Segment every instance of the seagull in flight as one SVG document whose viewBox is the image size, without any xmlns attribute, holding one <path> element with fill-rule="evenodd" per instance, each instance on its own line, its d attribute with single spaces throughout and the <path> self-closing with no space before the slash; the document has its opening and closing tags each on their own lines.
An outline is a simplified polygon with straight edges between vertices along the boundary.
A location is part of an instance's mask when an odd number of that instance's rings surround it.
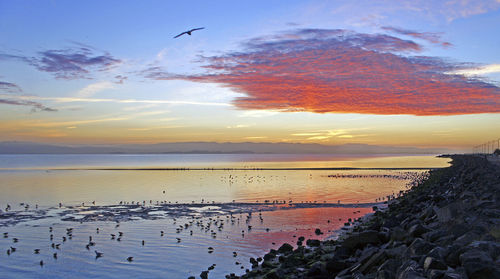
<svg viewBox="0 0 500 279">
<path fill-rule="evenodd" d="M 174 38 L 177 38 L 185 34 L 191 35 L 192 32 L 197 30 L 201 30 L 205 28 L 203 27 L 199 28 L 195 28 L 181 33 L 175 36 Z"/>
</svg>

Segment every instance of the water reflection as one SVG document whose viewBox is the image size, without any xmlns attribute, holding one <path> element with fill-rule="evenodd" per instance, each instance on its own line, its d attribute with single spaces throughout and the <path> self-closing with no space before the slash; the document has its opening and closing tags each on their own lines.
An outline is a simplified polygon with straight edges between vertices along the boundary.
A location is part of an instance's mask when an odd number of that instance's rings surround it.
<svg viewBox="0 0 500 279">
<path fill-rule="evenodd" d="M 373 202 L 378 198 L 404 190 L 414 174 L 422 173 L 426 170 L 220 170 L 160 171 L 46 170 L 50 168 L 66 168 L 108 166 L 138 167 L 143 166 L 217 166 L 303 167 L 434 167 L 446 165 L 446 160 L 418 156 L 380 157 L 284 156 L 246 156 L 157 156 L 45 155 L 12 157 L 0 155 L 1 210 L 11 205 L 10 209 L 24 215 L 22 222 L 16 225 L 0 227 L 9 234 L 0 240 L 0 278 L 121 278 L 125 277 L 150 278 L 186 278 L 190 275 L 198 277 L 201 271 L 215 264 L 214 270 L 210 271 L 210 278 L 222 278 L 231 271 L 240 274 L 250 267 L 249 258 L 261 256 L 271 248 L 276 248 L 286 241 L 294 245 L 299 237 L 323 239 L 342 226 L 349 218 L 354 219 L 370 212 L 372 208 L 338 208 L 330 207 L 300 208 L 259 212 L 255 210 L 250 219 L 247 212 L 230 214 L 216 207 L 213 215 L 177 215 L 173 217 L 159 211 L 150 215 L 163 218 L 132 218 L 128 222 L 78 220 L 79 215 L 108 214 L 107 210 L 97 207 L 140 202 L 138 208 L 157 204 L 202 203 L 207 206 L 215 202 L 231 203 L 235 202 L 260 203 L 276 200 L 297 203 L 303 202 L 356 203 Z M 80 210 L 60 215 L 74 206 Z M 317 235 L 313 232 L 317 227 L 325 234 Z M 69 238 L 67 228 L 73 228 Z M 95 251 L 104 254 L 97 258 Z M 89 246 L 90 237 L 95 245 Z M 73 214 L 76 218 L 63 218 Z M 133 261 L 127 261 L 127 257 L 133 257 Z M 40 249 L 39 253 L 34 253 L 34 249 Z"/>
</svg>

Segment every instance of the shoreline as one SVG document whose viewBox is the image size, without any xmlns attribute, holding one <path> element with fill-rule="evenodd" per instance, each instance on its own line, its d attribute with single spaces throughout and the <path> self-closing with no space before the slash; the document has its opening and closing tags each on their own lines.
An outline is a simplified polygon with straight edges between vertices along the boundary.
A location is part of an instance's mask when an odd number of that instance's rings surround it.
<svg viewBox="0 0 500 279">
<path fill-rule="evenodd" d="M 470 155 L 449 155 L 452 160 L 450 167 L 431 170 L 429 177 L 415 186 L 402 197 L 391 200 L 386 209 L 378 210 L 373 214 L 364 218 L 352 226 L 350 230 L 340 232 L 338 239 L 321 241 L 312 239 L 299 241 L 297 250 L 285 242 L 278 250 L 273 249 L 261 259 L 249 259 L 253 269 L 240 276 L 234 274 L 226 275 L 228 279 L 247 278 L 277 279 L 282 278 L 339 278 L 402 278 L 500 278 L 500 168 L 483 158 Z M 208 271 L 201 274 L 200 278 L 208 278 Z"/>
<path fill-rule="evenodd" d="M 22 171 L 26 170 L 39 171 L 106 171 L 294 171 L 309 170 L 313 171 L 320 170 L 346 171 L 351 170 L 431 170 L 445 168 L 447 167 L 365 167 L 332 167 L 300 168 L 181 168 L 111 168 L 104 167 L 102 168 L 32 168 L 0 168 L 0 171 Z"/>
</svg>

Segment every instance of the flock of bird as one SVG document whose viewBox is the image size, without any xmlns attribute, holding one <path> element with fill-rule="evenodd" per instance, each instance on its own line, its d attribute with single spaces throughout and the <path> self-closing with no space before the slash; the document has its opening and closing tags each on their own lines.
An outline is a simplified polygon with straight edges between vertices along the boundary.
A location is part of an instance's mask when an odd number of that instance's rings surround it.
<svg viewBox="0 0 500 279">
<path fill-rule="evenodd" d="M 70 227 L 65 229 L 64 235 L 60 236 L 60 241 L 55 241 L 54 229 L 52 226 L 48 228 L 50 246 L 52 249 L 52 256 L 54 260 L 57 260 L 59 256 L 58 251 L 62 250 L 61 249 L 61 245 L 73 239 L 74 228 Z M 10 256 L 17 252 L 16 243 L 19 243 L 20 239 L 16 237 L 12 237 L 12 245 L 14 245 L 7 249 L 7 255 Z M 88 238 L 88 243 L 84 246 L 88 251 L 92 247 L 96 246 L 96 242 L 93 241 L 93 237 L 91 234 Z M 124 234 L 121 230 L 118 234 L 118 238 L 115 238 L 116 234 L 111 234 L 111 239 L 114 240 L 120 241 Z M 95 259 L 103 257 L 104 253 L 94 250 L 95 255 Z M 37 248 L 33 249 L 33 254 L 40 254 L 43 249 Z M 10 237 L 9 232 L 4 232 L 2 237 L 6 239 Z M 130 256 L 125 259 L 129 262 L 133 261 L 134 257 Z M 39 264 L 42 268 L 45 264 L 44 261 L 40 259 Z M 99 234 L 100 233 L 100 229 L 96 227 L 96 233 Z M 115 227 L 116 228 L 120 227 L 118 222 Z M 143 239 L 142 244 L 144 247 L 145 242 Z"/>
<path fill-rule="evenodd" d="M 217 233 L 223 230 L 225 224 L 238 225 L 244 218 L 246 230 L 241 231 L 242 237 L 245 237 L 245 233 L 252 231 L 252 226 L 250 222 L 252 218 L 252 213 L 250 212 L 244 215 L 243 213 L 219 216 L 203 218 L 199 216 L 193 216 L 186 222 L 181 225 L 177 225 L 178 219 L 173 217 L 173 224 L 176 225 L 175 233 L 180 233 L 185 230 L 189 230 L 189 235 L 193 236 L 193 227 L 198 227 L 202 232 L 209 233 L 212 238 L 217 238 Z M 63 229 L 63 234 L 57 237 L 53 227 L 48 227 L 48 237 L 51 249 L 53 259 L 57 260 L 60 256 L 61 245 L 64 245 L 67 241 L 71 241 L 74 237 L 75 228 L 71 227 Z M 85 250 L 94 250 L 95 260 L 104 257 L 104 253 L 95 249 L 96 243 L 93 235 L 88 235 L 88 241 L 85 246 Z M 7 255 L 10 256 L 18 252 L 16 245 L 20 240 L 19 238 L 10 236 L 9 232 L 3 232 L 3 239 L 12 238 L 12 245 L 7 250 Z M 109 234 L 111 240 L 119 242 L 124 238 L 124 234 L 121 230 Z M 45 251 L 39 248 L 34 248 L 33 254 L 40 254 Z M 265 221 L 262 216 L 262 212 L 257 213 L 261 224 Z M 129 262 L 134 262 L 133 255 L 123 259 Z M 95 231 L 96 234 L 103 233 L 103 230 L 97 227 Z M 40 259 L 38 264 L 42 267 L 47 263 Z M 208 247 L 208 253 L 213 253 L 215 249 L 212 247 Z M 162 239 L 165 235 L 165 231 L 161 230 L 159 234 Z M 118 221 L 114 227 L 117 231 L 121 224 Z M 183 240 L 179 237 L 174 238 L 178 244 Z M 139 244 L 145 247 L 146 241 L 142 240 Z M 233 257 L 237 257 L 237 252 L 233 251 Z M 209 268 L 209 270 L 215 268 L 215 264 Z M 271 231 L 267 227 L 266 232 Z M 11 209 L 10 205 L 6 206 Z M 56 239 L 61 240 L 56 242 Z"/>
<path fill-rule="evenodd" d="M 205 217 L 193 216 L 187 221 L 181 225 L 177 225 L 177 219 L 173 217 L 173 224 L 176 225 L 175 232 L 178 233 L 189 230 L 189 236 L 193 235 L 193 228 L 196 227 L 213 238 L 217 238 L 219 232 L 221 232 L 226 224 L 239 225 L 244 222 L 244 229 L 241 230 L 241 238 L 251 232 L 253 228 L 250 222 L 253 216 L 251 212 L 243 214 L 230 214 L 211 217 Z M 65 228 L 64 234 L 56 238 L 53 226 L 49 228 L 49 244 L 52 250 L 48 252 L 56 261 L 61 255 L 61 245 L 73 239 L 74 235 L 74 228 Z M 250 183 L 257 183 L 269 181 L 286 180 L 287 176 L 263 176 L 257 175 L 251 176 L 246 174 L 241 176 L 230 174 L 228 175 L 219 177 L 221 181 L 229 183 L 241 182 Z M 93 236 L 89 234 L 88 241 L 83 248 L 89 251 L 93 250 L 96 260 L 105 256 L 104 252 L 100 251 L 96 249 L 96 243 Z M 17 237 L 13 237 L 7 232 L 3 232 L 3 238 L 12 238 L 12 245 L 6 251 L 7 255 L 11 256 L 19 252 L 15 245 L 21 240 Z M 115 227 L 116 231 L 108 232 L 111 240 L 119 242 L 124 238 L 124 233 L 118 230 L 120 224 L 118 221 Z M 384 197 L 376 198 L 375 201 L 379 202 L 392 199 L 403 194 L 406 191 L 401 191 L 397 194 L 388 195 Z M 26 211 L 31 209 L 38 210 L 38 205 L 32 206 L 26 203 L 18 204 Z M 285 200 L 264 200 L 264 203 L 283 204 L 287 203 Z M 33 254 L 48 254 L 42 249 L 38 247 L 33 249 Z M 118 204 L 123 205 L 127 204 L 140 205 L 141 202 L 132 201 L 132 202 L 122 201 Z M 123 260 L 130 263 L 134 261 L 134 256 L 123 257 Z M 258 215 L 261 224 L 265 223 L 261 212 L 259 210 Z M 12 206 L 8 203 L 4 210 L 7 212 L 12 210 Z M 102 229 L 96 227 L 95 234 L 104 233 Z M 37 263 L 42 267 L 48 263 L 41 260 Z M 213 253 L 215 249 L 212 247 L 208 247 L 208 254 Z M 165 237 L 165 231 L 158 231 L 160 237 Z M 177 244 L 183 240 L 179 237 L 174 237 Z M 156 205 L 168 203 L 166 201 L 156 201 Z M 348 226 L 353 220 L 349 218 L 344 225 Z M 138 245 L 145 246 L 147 241 L 143 240 Z M 201 203 L 210 204 L 205 199 L 201 199 Z M 211 270 L 215 268 L 215 263 L 207 269 Z M 318 201 L 307 201 L 301 203 L 315 203 Z M 233 251 L 233 257 L 237 257 L 237 252 Z M 64 207 L 62 203 L 58 203 L 59 208 Z M 147 202 L 142 200 L 142 205 L 145 206 Z M 266 233 L 270 231 L 270 228 L 265 228 Z M 85 207 L 85 203 L 81 203 L 81 207 Z M 360 211 L 354 211 L 353 214 L 360 213 Z M 90 203 L 95 206 L 95 200 Z M 165 189 L 161 193 L 166 194 Z M 152 199 L 148 203 L 153 204 Z M 235 264 L 241 264 L 238 260 Z M 292 203 L 291 199 L 287 202 Z"/>
<path fill-rule="evenodd" d="M 224 230 L 225 225 L 228 225 L 241 227 L 241 237 L 243 238 L 254 229 L 255 222 L 252 223 L 252 218 L 257 214 L 259 223 L 263 229 L 264 219 L 261 211 L 256 212 L 240 213 L 220 215 L 209 217 L 192 216 L 178 224 L 179 220 L 175 218 L 172 219 L 176 234 L 178 234 L 184 231 L 189 232 L 189 236 L 193 236 L 195 228 L 208 235 L 214 239 L 218 237 L 218 234 Z M 48 236 L 51 249 L 48 253 L 52 253 L 53 260 L 57 260 L 61 255 L 60 251 L 63 245 L 74 238 L 76 229 L 72 227 L 64 228 L 57 228 L 59 232 L 59 236 L 56 235 L 56 229 L 48 227 Z M 120 226 L 118 221 L 114 226 L 114 230 L 105 232 L 105 229 L 99 228 L 95 228 L 95 234 L 109 234 L 111 240 L 119 242 L 126 236 L 122 231 L 118 231 Z M 106 256 L 104 252 L 95 248 L 99 246 L 96 242 L 94 234 L 90 234 L 84 248 L 89 251 L 93 250 L 96 260 Z M 8 232 L 4 232 L 3 237 L 12 239 L 12 245 L 7 251 L 7 256 L 12 256 L 19 251 L 15 246 L 21 240 L 16 237 L 12 237 Z M 33 254 L 40 255 L 48 252 L 38 248 L 33 249 Z M 130 263 L 134 261 L 134 256 L 123 257 L 123 260 Z M 165 231 L 161 229 L 158 233 L 160 238 L 165 237 Z M 207 247 L 208 254 L 212 254 L 216 249 L 212 247 Z M 241 269 L 245 269 L 241 261 L 235 261 L 235 264 L 240 266 Z M 175 237 L 175 242 L 179 244 L 182 240 L 181 237 Z M 145 246 L 146 241 L 142 240 L 136 245 Z M 48 263 L 40 260 L 38 264 L 42 267 Z M 238 253 L 234 250 L 231 255 L 235 258 L 238 257 Z M 216 265 L 214 264 L 208 267 L 208 271 L 214 269 Z M 265 232 L 270 232 L 271 228 L 265 228 Z M 354 211 L 353 213 L 360 213 L 360 211 Z M 348 219 L 349 224 L 353 219 Z M 167 237 L 173 239 L 173 237 Z"/>
</svg>

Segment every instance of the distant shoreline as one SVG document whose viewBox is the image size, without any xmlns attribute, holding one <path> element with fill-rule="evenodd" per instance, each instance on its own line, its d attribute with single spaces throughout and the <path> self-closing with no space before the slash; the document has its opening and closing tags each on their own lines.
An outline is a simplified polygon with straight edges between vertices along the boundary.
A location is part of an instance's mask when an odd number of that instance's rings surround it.
<svg viewBox="0 0 500 279">
<path fill-rule="evenodd" d="M 320 167 L 316 168 L 66 168 L 46 169 L 52 171 L 61 171 L 80 170 L 115 171 L 202 171 L 212 170 L 215 171 L 228 171 L 226 170 L 236 171 L 255 170 L 264 171 L 293 170 L 430 170 L 444 168 L 446 167 L 403 167 L 395 168 L 391 167 L 383 168 L 385 167 L 373 168 L 351 167 L 327 167 L 323 168 Z"/>
</svg>

